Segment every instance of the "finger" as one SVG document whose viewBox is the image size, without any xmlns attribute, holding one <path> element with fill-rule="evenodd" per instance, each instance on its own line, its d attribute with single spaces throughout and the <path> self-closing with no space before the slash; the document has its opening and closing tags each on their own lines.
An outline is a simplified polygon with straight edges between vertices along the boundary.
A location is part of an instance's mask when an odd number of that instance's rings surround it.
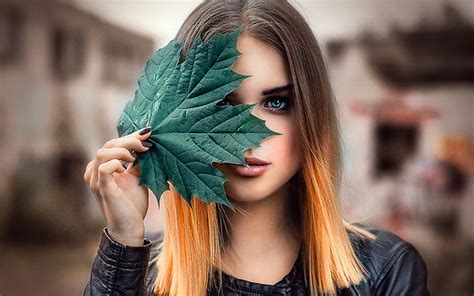
<svg viewBox="0 0 474 296">
<path fill-rule="evenodd" d="M 102 148 L 124 147 L 130 151 L 133 150 L 137 152 L 145 152 L 150 148 L 145 146 L 144 147 L 142 140 L 139 138 L 130 136 L 127 136 L 123 137 L 117 138 L 107 141 Z"/>
<path fill-rule="evenodd" d="M 96 157 L 95 159 L 98 164 L 99 165 L 110 160 L 115 159 L 119 159 L 124 161 L 127 163 L 133 162 L 136 158 L 136 156 L 133 156 L 131 152 L 127 149 L 122 147 L 115 147 L 111 148 L 107 148 L 99 149 L 96 153 Z"/>
<path fill-rule="evenodd" d="M 93 165 L 95 160 L 93 160 L 89 162 L 86 167 L 84 174 L 84 180 L 86 183 L 90 183 L 90 179 Z"/>
<path fill-rule="evenodd" d="M 141 172 L 140 167 L 137 162 L 136 164 L 129 165 L 127 171 L 128 173 L 137 177 L 139 177 L 141 176 Z"/>
<path fill-rule="evenodd" d="M 151 135 L 152 129 L 151 127 L 147 127 L 143 128 L 134 132 L 119 138 L 115 138 L 117 139 L 124 138 L 136 138 L 140 140 L 141 141 L 145 140 Z"/>
<path fill-rule="evenodd" d="M 91 168 L 91 174 L 90 172 L 91 177 L 89 181 L 89 187 L 94 191 L 96 190 L 97 180 L 97 166 L 98 166 L 96 162 L 95 161 Z"/>
<path fill-rule="evenodd" d="M 152 128 L 150 127 L 146 127 L 132 133 L 128 135 L 127 136 L 139 138 L 139 139 L 143 140 L 147 138 L 151 135 Z"/>
<path fill-rule="evenodd" d="M 113 159 L 111 160 L 101 164 L 98 166 L 97 175 L 98 179 L 97 181 L 99 185 L 100 186 L 105 189 L 110 188 L 114 186 L 117 186 L 115 182 L 115 180 L 112 174 L 112 173 L 116 172 L 118 173 L 122 173 L 126 170 L 125 169 L 119 159 Z"/>
<path fill-rule="evenodd" d="M 114 159 L 118 160 L 122 163 L 122 162 L 129 163 L 133 162 L 136 158 L 130 151 L 125 148 L 121 147 L 115 147 L 111 148 L 106 148 L 100 149 L 96 152 L 96 156 L 94 164 L 91 168 L 91 173 L 92 177 L 89 184 L 92 189 L 98 182 L 98 177 L 99 175 L 97 171 L 100 165 Z M 127 168 L 124 166 L 125 170 Z"/>
</svg>

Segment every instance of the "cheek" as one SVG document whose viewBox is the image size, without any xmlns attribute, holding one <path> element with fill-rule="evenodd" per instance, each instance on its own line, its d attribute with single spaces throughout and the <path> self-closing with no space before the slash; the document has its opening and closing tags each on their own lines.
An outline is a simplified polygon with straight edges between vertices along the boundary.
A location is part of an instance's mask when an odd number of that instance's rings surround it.
<svg viewBox="0 0 474 296">
<path fill-rule="evenodd" d="M 265 118 L 268 127 L 272 130 L 283 134 L 269 137 L 261 143 L 261 146 L 246 150 L 245 156 L 255 155 L 260 156 L 272 162 L 271 169 L 266 173 L 260 177 L 252 178 L 243 178 L 235 175 L 231 172 L 230 167 L 224 164 L 215 163 L 212 165 L 221 170 L 229 180 L 225 185 L 225 190 L 229 197 L 235 201 L 254 201 L 262 199 L 270 195 L 291 179 L 297 172 L 300 166 L 300 157 L 297 152 L 298 144 L 294 135 L 293 125 L 290 119 L 285 117 L 278 118 Z"/>
<path fill-rule="evenodd" d="M 295 156 L 296 149 L 293 137 L 290 135 L 285 134 L 283 135 L 277 136 L 269 141 L 268 148 L 270 152 L 270 157 L 273 163 L 279 163 L 287 164 L 292 161 Z"/>
<path fill-rule="evenodd" d="M 292 123 L 288 120 L 289 121 L 280 122 L 279 127 L 274 128 L 270 127 L 272 129 L 283 134 L 270 138 L 264 143 L 268 144 L 263 148 L 268 151 L 268 157 L 270 161 L 272 161 L 274 167 L 279 171 L 286 170 L 290 174 L 296 170 L 299 166 L 299 158 L 297 146 L 298 144 L 295 135 Z"/>
</svg>

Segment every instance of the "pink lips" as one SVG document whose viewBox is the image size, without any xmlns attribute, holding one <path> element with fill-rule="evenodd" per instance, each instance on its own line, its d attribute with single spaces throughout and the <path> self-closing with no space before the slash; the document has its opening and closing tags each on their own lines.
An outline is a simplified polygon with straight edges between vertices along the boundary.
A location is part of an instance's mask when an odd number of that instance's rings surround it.
<svg viewBox="0 0 474 296">
<path fill-rule="evenodd" d="M 242 176 L 251 177 L 253 177 L 261 175 L 266 171 L 268 170 L 271 164 L 271 163 L 256 157 L 245 157 L 245 161 L 249 164 L 249 168 L 242 165 L 231 165 L 232 169 L 238 174 Z"/>
<path fill-rule="evenodd" d="M 256 157 L 245 157 L 245 161 L 250 165 L 260 165 L 271 164 L 271 163 Z"/>
</svg>

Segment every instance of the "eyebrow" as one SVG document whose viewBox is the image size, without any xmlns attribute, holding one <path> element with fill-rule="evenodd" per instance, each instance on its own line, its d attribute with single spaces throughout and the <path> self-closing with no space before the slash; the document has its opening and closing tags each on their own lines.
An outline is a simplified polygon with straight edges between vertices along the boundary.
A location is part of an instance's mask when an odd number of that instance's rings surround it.
<svg viewBox="0 0 474 296">
<path fill-rule="evenodd" d="M 293 85 L 292 84 L 288 84 L 288 85 L 281 86 L 268 89 L 262 91 L 262 95 L 264 95 L 265 96 L 274 94 L 287 92 L 293 89 Z M 234 90 L 227 95 L 227 97 L 232 97 L 230 98 L 236 97 L 235 92 Z"/>
<path fill-rule="evenodd" d="M 281 93 L 289 91 L 293 88 L 293 86 L 292 84 L 288 84 L 288 85 L 276 87 L 275 88 L 267 89 L 263 91 L 262 90 L 262 95 L 269 95 L 277 93 Z"/>
</svg>

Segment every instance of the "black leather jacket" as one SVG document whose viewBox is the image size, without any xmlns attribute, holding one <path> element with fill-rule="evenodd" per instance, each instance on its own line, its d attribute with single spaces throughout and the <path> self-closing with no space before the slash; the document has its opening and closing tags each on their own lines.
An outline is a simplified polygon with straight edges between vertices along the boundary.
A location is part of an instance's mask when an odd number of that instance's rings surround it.
<svg viewBox="0 0 474 296">
<path fill-rule="evenodd" d="M 350 233 L 350 238 L 357 256 L 368 270 L 370 274 L 361 284 L 338 290 L 338 295 L 408 295 L 412 296 L 423 295 L 431 295 L 427 287 L 427 273 L 426 264 L 415 247 L 390 231 L 365 225 L 356 224 L 369 230 L 377 236 L 376 240 L 364 240 L 354 234 Z M 84 295 L 153 295 L 153 284 L 157 274 L 156 262 L 159 251 L 155 246 L 163 239 L 163 232 L 145 233 L 144 247 L 132 247 L 123 245 L 110 238 L 106 226 L 103 230 L 98 252 L 93 263 L 89 280 L 84 291 Z M 309 289 L 304 285 L 301 261 L 301 253 L 290 272 L 280 281 L 274 285 L 269 285 L 251 282 L 233 277 L 223 273 L 223 286 L 219 291 L 214 283 L 209 285 L 208 295 L 310 295 Z"/>
</svg>

